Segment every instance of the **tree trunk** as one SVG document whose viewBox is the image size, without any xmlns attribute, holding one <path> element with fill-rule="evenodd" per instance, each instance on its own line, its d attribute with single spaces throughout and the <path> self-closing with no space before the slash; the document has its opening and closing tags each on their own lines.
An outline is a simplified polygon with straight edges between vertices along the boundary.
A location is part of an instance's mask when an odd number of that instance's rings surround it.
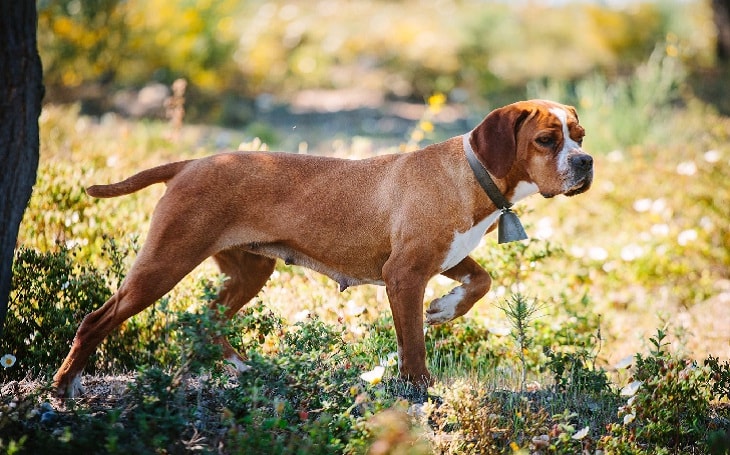
<svg viewBox="0 0 730 455">
<path fill-rule="evenodd" d="M 716 55 L 719 62 L 730 62 L 730 0 L 712 0 L 713 16 L 716 28 L 717 43 L 716 44 Z"/>
<path fill-rule="evenodd" d="M 36 177 L 39 155 L 39 132 L 38 121 L 44 89 L 42 81 L 42 68 L 36 39 L 37 19 L 36 2 L 23 0 L 0 0 L 0 87 L 0 336 L 2 336 L 10 292 L 13 260 L 19 226 L 25 209 L 28 203 Z"/>
</svg>

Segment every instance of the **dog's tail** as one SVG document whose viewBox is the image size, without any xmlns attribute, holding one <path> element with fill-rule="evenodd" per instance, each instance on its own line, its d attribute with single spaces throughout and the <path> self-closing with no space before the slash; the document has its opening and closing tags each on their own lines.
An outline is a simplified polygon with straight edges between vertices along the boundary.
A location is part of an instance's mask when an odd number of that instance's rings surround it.
<svg viewBox="0 0 730 455">
<path fill-rule="evenodd" d="M 106 185 L 95 185 L 89 186 L 86 190 L 87 194 L 94 197 L 102 198 L 106 198 L 129 194 L 156 183 L 166 182 L 172 178 L 182 170 L 191 160 L 183 161 L 166 164 L 142 171 L 120 182 Z"/>
</svg>

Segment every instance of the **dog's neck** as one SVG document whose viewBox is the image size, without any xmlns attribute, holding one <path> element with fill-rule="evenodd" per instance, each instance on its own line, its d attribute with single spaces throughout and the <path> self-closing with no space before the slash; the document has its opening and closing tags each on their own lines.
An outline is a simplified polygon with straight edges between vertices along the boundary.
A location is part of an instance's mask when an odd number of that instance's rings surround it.
<svg viewBox="0 0 730 455">
<path fill-rule="evenodd" d="M 500 209 L 509 208 L 514 204 L 523 199 L 538 192 L 538 188 L 534 183 L 525 181 L 520 181 L 512 185 L 505 179 L 497 179 L 492 177 L 484 165 L 477 157 L 470 142 L 470 137 L 471 133 L 466 133 L 462 137 L 464 152 L 478 182 L 496 208 Z"/>
<path fill-rule="evenodd" d="M 470 138 L 470 133 L 463 135 L 463 143 L 464 151 L 470 166 L 478 182 L 489 198 L 499 210 L 508 210 L 513 205 L 504 195 L 493 179 L 484 165 L 480 162 L 471 145 Z"/>
<path fill-rule="evenodd" d="M 463 146 L 466 157 L 477 181 L 494 205 L 500 211 L 499 220 L 498 238 L 499 243 L 506 243 L 526 239 L 527 236 L 521 223 L 516 215 L 511 210 L 513 202 L 535 193 L 537 189 L 535 184 L 524 184 L 527 182 L 520 182 L 515 187 L 512 196 L 513 201 L 508 200 L 492 178 L 484 165 L 480 162 L 473 149 L 470 142 L 470 133 L 463 136 Z"/>
</svg>

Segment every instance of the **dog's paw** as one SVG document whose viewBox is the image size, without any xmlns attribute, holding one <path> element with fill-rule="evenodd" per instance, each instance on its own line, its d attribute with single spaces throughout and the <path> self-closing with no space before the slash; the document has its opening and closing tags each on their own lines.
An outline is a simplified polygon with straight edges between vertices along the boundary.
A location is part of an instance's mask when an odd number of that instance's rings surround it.
<svg viewBox="0 0 730 455">
<path fill-rule="evenodd" d="M 231 369 L 235 371 L 235 373 L 243 373 L 248 371 L 252 369 L 252 367 L 246 364 L 240 357 L 236 356 L 231 356 L 225 359 Z"/>
<path fill-rule="evenodd" d="M 56 397 L 61 398 L 76 398 L 82 395 L 85 391 L 85 390 L 81 382 L 81 374 L 76 374 L 69 382 L 62 380 L 56 381 L 55 388 L 55 393 Z"/>
<path fill-rule="evenodd" d="M 463 299 L 465 290 L 460 286 L 455 288 L 448 294 L 432 301 L 426 311 L 426 322 L 430 325 L 436 325 L 448 322 L 454 319 L 458 316 L 457 311 L 457 306 Z"/>
</svg>

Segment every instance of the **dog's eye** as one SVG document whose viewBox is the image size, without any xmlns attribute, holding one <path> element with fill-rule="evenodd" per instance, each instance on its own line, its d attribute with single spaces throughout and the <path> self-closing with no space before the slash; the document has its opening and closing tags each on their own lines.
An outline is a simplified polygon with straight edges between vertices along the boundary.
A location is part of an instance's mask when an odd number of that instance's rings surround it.
<svg viewBox="0 0 730 455">
<path fill-rule="evenodd" d="M 583 141 L 583 139 L 585 138 L 581 137 L 578 139 L 574 141 L 578 144 L 578 145 L 582 147 Z"/>
<path fill-rule="evenodd" d="M 552 147 L 555 145 L 555 141 L 553 137 L 551 136 L 538 136 L 540 137 L 536 138 L 536 143 L 541 146 L 546 147 Z"/>
</svg>

